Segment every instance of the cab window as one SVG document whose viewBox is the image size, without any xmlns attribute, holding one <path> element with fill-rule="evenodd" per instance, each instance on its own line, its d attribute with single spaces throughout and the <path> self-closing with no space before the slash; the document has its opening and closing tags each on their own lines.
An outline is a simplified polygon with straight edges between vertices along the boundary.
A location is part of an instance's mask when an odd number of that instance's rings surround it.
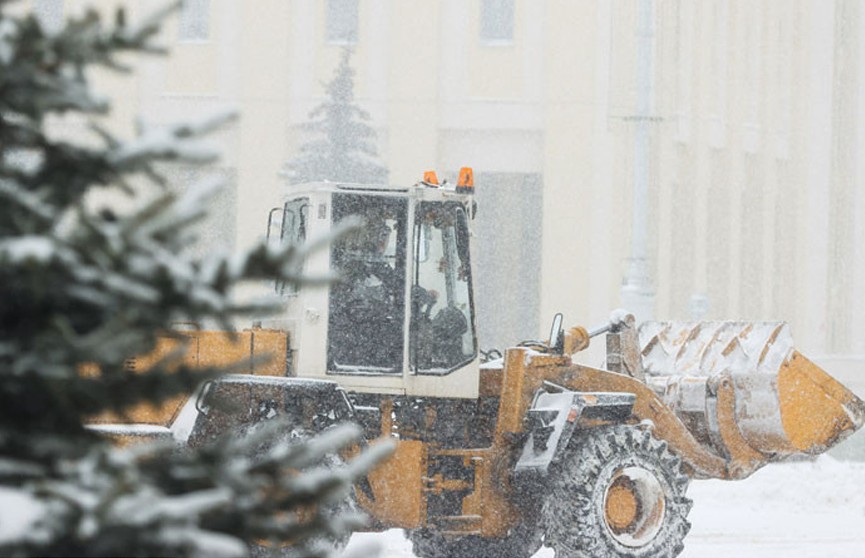
<svg viewBox="0 0 865 558">
<path fill-rule="evenodd" d="M 340 278 L 331 287 L 329 301 L 328 352 L 328 372 L 333 373 L 362 374 L 398 374 L 402 373 L 404 349 L 406 230 L 407 204 L 406 199 L 339 194 L 333 197 L 333 219 L 335 224 L 351 216 L 361 224 L 358 229 L 333 243 L 331 265 Z"/>
<path fill-rule="evenodd" d="M 302 245 L 306 239 L 306 231 L 308 220 L 309 200 L 305 198 L 299 198 L 285 203 L 283 207 L 271 210 L 268 222 L 267 240 L 269 244 L 275 244 L 279 246 L 292 245 Z M 280 294 L 295 294 L 298 286 L 285 281 L 277 280 L 275 284 L 275 291 Z"/>
<path fill-rule="evenodd" d="M 426 202 L 418 205 L 415 220 L 413 255 L 414 261 L 414 273 L 411 290 L 410 363 L 412 370 L 422 374 L 445 374 L 462 366 L 473 360 L 477 352 L 474 326 L 471 281 L 471 268 L 469 258 L 467 217 L 464 207 L 457 203 Z"/>
</svg>

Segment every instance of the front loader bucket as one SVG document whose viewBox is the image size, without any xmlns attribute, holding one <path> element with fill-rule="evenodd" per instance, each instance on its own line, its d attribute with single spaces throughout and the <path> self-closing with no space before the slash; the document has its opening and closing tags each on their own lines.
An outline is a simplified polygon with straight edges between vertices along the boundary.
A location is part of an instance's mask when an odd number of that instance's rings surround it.
<svg viewBox="0 0 865 558">
<path fill-rule="evenodd" d="M 781 409 L 782 423 L 792 445 L 800 451 L 808 453 L 821 453 L 862 426 L 865 421 L 865 405 L 859 398 L 820 368 L 798 352 L 794 351 L 791 358 L 783 366 L 778 376 L 778 392 Z"/>
<path fill-rule="evenodd" d="M 646 382 L 676 413 L 698 440 L 725 456 L 746 453 L 751 462 L 746 475 L 765 463 L 798 453 L 814 454 L 821 453 L 861 427 L 865 421 L 865 403 L 816 365 L 794 349 L 789 329 L 785 323 L 727 322 L 680 323 L 666 322 L 647 322 L 640 327 L 639 336 Z M 737 433 L 724 432 L 725 416 L 733 417 L 725 423 L 736 425 Z M 732 447 L 731 438 L 739 439 L 746 449 Z"/>
</svg>

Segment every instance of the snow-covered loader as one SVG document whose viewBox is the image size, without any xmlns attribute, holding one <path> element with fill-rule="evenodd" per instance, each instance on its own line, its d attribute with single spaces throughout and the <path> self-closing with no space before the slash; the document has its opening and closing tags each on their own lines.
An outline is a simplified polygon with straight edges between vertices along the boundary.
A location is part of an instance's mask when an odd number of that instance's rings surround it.
<svg viewBox="0 0 865 558">
<path fill-rule="evenodd" d="M 195 418 L 189 443 L 280 414 L 294 415 L 309 432 L 346 419 L 361 423 L 370 442 L 385 437 L 396 441 L 396 452 L 356 489 L 357 502 L 370 514 L 373 529 L 406 528 L 418 557 L 530 557 L 543 544 L 554 548 L 557 557 L 672 557 L 679 554 L 689 528 L 687 487 L 692 478 L 742 479 L 768 463 L 794 455 L 821 453 L 863 425 L 865 414 L 863 402 L 793 348 L 789 329 L 782 323 L 643 323 L 637 330 L 632 316 L 615 312 L 608 324 L 590 333 L 582 327 L 563 328 L 557 315 L 548 341 L 524 343 L 483 364 L 475 333 L 470 230 L 475 210 L 471 170 L 463 168 L 456 186 L 440 185 L 431 173 L 411 188 L 318 182 L 295 188 L 288 202 L 271 212 L 268 227 L 272 242 L 301 242 L 327 233 L 345 219 L 356 218 L 364 224 L 306 262 L 306 273 L 316 275 L 338 270 L 343 279 L 326 287 L 295 290 L 288 285 L 275 285 L 287 305 L 282 318 L 230 336 L 218 331 L 188 330 L 187 359 L 201 365 L 247 362 L 247 371 L 209 384 L 195 397 L 128 413 L 147 434 L 175 429 L 182 416 Z M 577 364 L 572 356 L 605 333 L 607 354 L 604 369 Z M 138 366 L 175 348 L 177 341 L 167 341 L 154 355 L 138 358 Z M 213 404 L 221 399 L 236 401 L 235 407 Z"/>
</svg>

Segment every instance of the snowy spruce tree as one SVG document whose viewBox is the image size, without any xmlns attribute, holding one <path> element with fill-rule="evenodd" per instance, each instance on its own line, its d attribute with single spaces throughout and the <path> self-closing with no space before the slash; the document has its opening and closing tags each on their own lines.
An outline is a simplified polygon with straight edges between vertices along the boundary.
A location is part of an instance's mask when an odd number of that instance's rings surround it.
<svg viewBox="0 0 865 558">
<path fill-rule="evenodd" d="M 337 426 L 309 443 L 271 443 L 283 425 L 274 420 L 244 437 L 225 438 L 194 451 L 169 442 L 116 447 L 87 427 L 87 418 L 105 411 L 119 412 L 143 401 L 157 403 L 193 390 L 203 379 L 215 377 L 221 370 L 192 370 L 167 359 L 144 373 L 127 370 L 125 359 L 150 352 L 175 321 L 216 322 L 228 327 L 235 318 L 275 312 L 275 305 L 237 301 L 232 289 L 240 282 L 276 278 L 297 284 L 299 264 L 311 248 L 257 246 L 243 253 L 190 259 L 183 251 L 195 240 L 195 224 L 215 187 L 204 184 L 177 198 L 168 191 L 158 170 L 161 163 L 207 164 L 215 155 L 202 145 L 201 136 L 230 121 L 231 115 L 218 115 L 195 123 L 144 129 L 133 139 L 121 139 L 98 125 L 110 104 L 91 89 L 88 77 L 95 69 L 125 72 L 130 53 L 161 53 L 154 40 L 169 8 L 136 26 L 128 24 L 121 9 L 113 23 L 104 23 L 94 11 L 71 20 L 60 30 L 47 32 L 19 1 L 0 0 L 0 556 L 243 556 L 260 541 L 292 541 L 294 556 L 318 556 L 328 552 L 310 548 L 324 539 L 343 536 L 357 518 L 333 514 L 328 502 L 339 502 L 379 456 L 369 450 L 339 469 L 330 464 L 332 452 L 357 440 L 357 429 Z M 145 183 L 160 193 L 121 211 L 91 203 L 100 193 L 119 189 L 135 201 Z M 64 138 L 52 133 L 51 122 L 64 118 L 89 124 L 87 137 Z"/>
<path fill-rule="evenodd" d="M 295 184 L 304 182 L 328 180 L 333 181 L 380 184 L 387 182 L 388 170 L 376 160 L 375 130 L 369 125 L 369 114 L 358 106 L 354 98 L 354 71 L 350 64 L 351 49 L 345 48 L 342 53 L 341 60 L 332 80 L 326 85 L 325 100 L 310 113 L 305 129 L 313 133 L 315 139 L 301 146 L 298 155 L 287 163 L 287 175 L 290 183 Z"/>
</svg>

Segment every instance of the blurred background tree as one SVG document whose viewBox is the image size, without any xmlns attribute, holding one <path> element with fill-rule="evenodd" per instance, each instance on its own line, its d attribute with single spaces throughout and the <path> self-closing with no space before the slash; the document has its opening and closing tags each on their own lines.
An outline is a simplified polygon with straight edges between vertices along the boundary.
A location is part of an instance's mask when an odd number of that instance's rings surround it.
<svg viewBox="0 0 865 558">
<path fill-rule="evenodd" d="M 328 555 L 321 541 L 344 538 L 359 518 L 333 512 L 328 503 L 341 502 L 377 457 L 369 451 L 345 466 L 333 468 L 329 456 L 357 440 L 360 431 L 349 426 L 332 429 L 311 443 L 269 443 L 286 426 L 275 421 L 243 438 L 225 439 L 200 449 L 178 448 L 172 441 L 118 448 L 86 426 L 87 418 L 106 411 L 119 413 L 140 402 L 158 403 L 193 390 L 201 382 L 225 371 L 189 369 L 174 359 L 137 373 L 123 363 L 133 355 L 148 354 L 176 321 L 213 322 L 229 328 L 236 318 L 271 314 L 280 308 L 273 300 L 238 301 L 233 289 L 241 282 L 277 279 L 295 284 L 305 281 L 297 272 L 309 248 L 255 246 L 244 253 L 193 258 L 186 254 L 217 183 L 201 183 L 179 196 L 170 193 L 158 165 L 169 161 L 203 166 L 216 160 L 216 154 L 201 143 L 201 137 L 231 122 L 233 114 L 223 112 L 197 122 L 157 128 L 141 127 L 136 138 L 126 141 L 100 126 L 100 117 L 109 111 L 109 102 L 92 89 L 88 78 L 95 69 L 126 72 L 130 54 L 162 54 L 154 38 L 172 6 L 137 25 L 129 24 L 122 9 L 108 25 L 92 10 L 50 32 L 11 0 L 0 0 L 0 555 L 81 556 L 235 556 L 247 554 L 250 542 L 292 539 L 294 556 Z M 64 139 L 53 124 L 68 118 L 87 121 L 91 135 Z M 125 196 L 128 210 L 92 202 L 108 193 Z"/>
<path fill-rule="evenodd" d="M 309 113 L 309 121 L 304 128 L 317 138 L 301 145 L 298 155 L 287 163 L 287 173 L 290 183 L 294 184 L 313 181 L 352 182 L 358 183 L 383 184 L 387 182 L 388 174 L 387 168 L 377 161 L 377 151 L 375 146 L 376 132 L 369 124 L 370 118 L 368 113 L 358 106 L 354 98 L 354 70 L 350 64 L 351 50 L 344 47 L 339 64 L 332 79 L 326 86 L 325 100 Z"/>
</svg>

